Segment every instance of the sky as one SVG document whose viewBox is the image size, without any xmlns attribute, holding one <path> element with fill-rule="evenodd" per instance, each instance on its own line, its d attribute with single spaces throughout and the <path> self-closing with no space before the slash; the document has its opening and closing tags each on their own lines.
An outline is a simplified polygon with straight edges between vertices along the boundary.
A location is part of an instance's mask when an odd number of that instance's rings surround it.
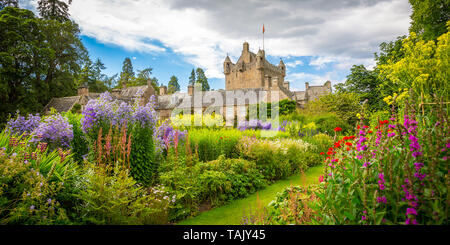
<svg viewBox="0 0 450 245">
<path fill-rule="evenodd" d="M 412 11 L 407 0 L 244 0 L 73 0 L 70 9 L 71 18 L 80 25 L 82 41 L 89 52 L 92 61 L 100 58 L 107 68 L 104 73 L 111 76 L 121 71 L 123 60 L 127 57 L 131 58 L 135 72 L 149 67 L 153 67 L 153 75 L 166 86 L 172 75 L 178 76 L 181 91 L 186 91 L 190 74 L 193 68 L 203 67 L 212 89 L 224 89 L 223 61 L 228 53 L 233 63 L 237 61 L 241 53 L 243 42 L 247 41 L 252 52 L 256 53 L 263 45 L 262 27 L 265 26 L 264 45 L 267 60 L 277 66 L 281 58 L 287 66 L 285 81 L 289 81 L 291 90 L 304 90 L 304 83 L 308 81 L 312 85 L 322 85 L 329 79 L 333 85 L 344 82 L 352 66 L 362 64 L 369 68 L 374 66 L 374 53 L 379 52 L 379 43 L 395 40 L 397 36 L 407 35 Z M 21 7 L 36 11 L 37 0 L 20 0 Z"/>
</svg>

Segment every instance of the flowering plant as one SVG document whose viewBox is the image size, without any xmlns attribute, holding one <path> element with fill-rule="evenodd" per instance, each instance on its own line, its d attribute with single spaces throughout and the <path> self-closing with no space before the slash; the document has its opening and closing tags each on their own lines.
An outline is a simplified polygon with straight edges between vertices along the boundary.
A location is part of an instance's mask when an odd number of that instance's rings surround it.
<svg viewBox="0 0 450 245">
<path fill-rule="evenodd" d="M 318 215 L 317 222 L 324 224 L 444 224 L 448 222 L 446 211 L 448 172 L 447 160 L 450 146 L 450 131 L 446 112 L 436 108 L 427 116 L 417 119 L 414 108 L 407 105 L 403 112 L 403 116 L 398 116 L 394 109 L 389 120 L 379 120 L 378 124 L 374 129 L 367 126 L 358 126 L 356 136 L 346 136 L 341 138 L 324 154 L 326 165 L 322 185 L 323 194 L 319 195 Z"/>
<path fill-rule="evenodd" d="M 31 133 L 35 128 L 39 126 L 41 119 L 41 118 L 38 113 L 35 115 L 29 114 L 27 118 L 24 117 L 19 114 L 17 114 L 15 119 L 10 119 L 7 123 L 7 130 L 13 134 L 19 135 Z"/>
<path fill-rule="evenodd" d="M 33 137 L 31 141 L 34 142 L 46 142 L 52 150 L 60 147 L 67 149 L 70 149 L 70 144 L 73 137 L 72 125 L 70 125 L 67 119 L 59 114 L 55 114 L 45 118 L 43 122 L 37 127 L 32 131 Z"/>
</svg>

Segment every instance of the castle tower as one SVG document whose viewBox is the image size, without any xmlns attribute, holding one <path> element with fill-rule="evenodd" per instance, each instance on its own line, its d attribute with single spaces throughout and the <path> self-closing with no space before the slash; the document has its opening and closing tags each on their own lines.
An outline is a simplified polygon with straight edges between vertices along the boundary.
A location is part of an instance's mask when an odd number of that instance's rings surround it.
<svg viewBox="0 0 450 245">
<path fill-rule="evenodd" d="M 282 60 L 278 65 L 274 65 L 268 62 L 266 59 L 264 50 L 259 49 L 256 54 L 250 51 L 248 42 L 244 42 L 241 55 L 234 65 L 228 56 L 225 59 L 223 65 L 225 77 L 225 86 L 226 90 L 249 89 L 278 90 L 278 83 L 275 84 L 275 80 L 284 85 L 284 79 L 286 72 L 286 67 Z"/>
<path fill-rule="evenodd" d="M 280 61 L 278 65 L 278 67 L 281 71 L 283 77 L 285 77 L 286 73 L 286 67 L 282 59 L 280 59 Z"/>
</svg>

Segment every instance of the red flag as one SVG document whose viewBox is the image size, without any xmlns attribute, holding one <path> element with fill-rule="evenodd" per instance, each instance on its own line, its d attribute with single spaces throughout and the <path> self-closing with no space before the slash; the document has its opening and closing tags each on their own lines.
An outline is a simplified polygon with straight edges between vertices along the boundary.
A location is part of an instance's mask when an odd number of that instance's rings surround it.
<svg viewBox="0 0 450 245">
<path fill-rule="evenodd" d="M 263 34 L 265 32 L 264 23 L 263 25 Z"/>
</svg>

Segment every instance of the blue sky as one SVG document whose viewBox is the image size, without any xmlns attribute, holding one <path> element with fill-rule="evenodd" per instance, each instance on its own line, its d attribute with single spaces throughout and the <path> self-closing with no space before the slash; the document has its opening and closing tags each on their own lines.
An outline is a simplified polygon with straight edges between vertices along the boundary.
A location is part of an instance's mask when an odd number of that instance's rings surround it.
<svg viewBox="0 0 450 245">
<path fill-rule="evenodd" d="M 107 68 L 104 72 L 108 75 L 120 73 L 123 61 L 127 57 L 131 58 L 135 72 L 149 66 L 153 68 L 153 75 L 162 83 L 166 85 L 172 75 L 178 76 L 181 91 L 185 91 L 192 68 L 200 67 L 204 69 L 209 80 L 211 88 L 218 89 L 224 88 L 222 63 L 228 52 L 233 63 L 239 58 L 244 40 L 249 42 L 251 51 L 256 52 L 262 45 L 262 25 L 265 24 L 265 48 L 268 61 L 277 65 L 281 57 L 287 66 L 287 75 L 285 80 L 290 81 L 291 90 L 304 90 L 304 82 L 308 82 L 312 85 L 320 85 L 329 80 L 334 84 L 345 81 L 351 66 L 355 64 L 363 64 L 370 68 L 374 65 L 373 54 L 378 51 L 378 45 L 382 42 L 394 40 L 398 36 L 408 34 L 411 10 L 407 0 L 347 0 L 343 1 L 313 0 L 293 1 L 287 0 L 273 1 L 267 0 L 251 1 L 233 0 L 227 1 L 177 0 L 75 0 L 70 7 L 71 18 L 79 24 L 83 43 L 88 50 L 92 60 L 101 59 Z M 34 10 L 38 0 L 20 0 L 21 6 Z"/>
</svg>

